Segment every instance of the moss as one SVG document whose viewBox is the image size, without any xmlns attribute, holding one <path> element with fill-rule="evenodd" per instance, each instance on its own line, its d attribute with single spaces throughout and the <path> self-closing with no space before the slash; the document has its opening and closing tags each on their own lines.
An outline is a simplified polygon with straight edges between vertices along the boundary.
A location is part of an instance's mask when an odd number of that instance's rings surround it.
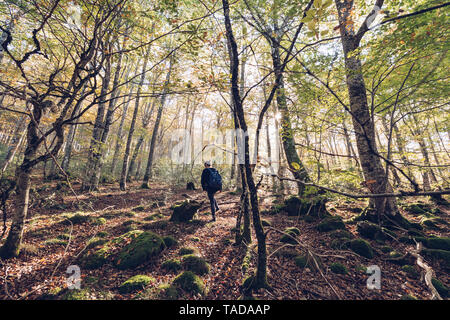
<svg viewBox="0 0 450 320">
<path fill-rule="evenodd" d="M 263 226 L 271 226 L 271 224 L 268 220 L 264 219 L 261 219 L 261 222 Z"/>
<path fill-rule="evenodd" d="M 142 212 L 145 211 L 145 206 L 141 205 L 138 206 L 133 208 L 132 207 L 132 211 L 138 212 Z"/>
<path fill-rule="evenodd" d="M 301 268 L 305 268 L 308 264 L 307 258 L 304 256 L 303 255 L 299 255 L 294 258 L 295 265 Z"/>
<path fill-rule="evenodd" d="M 364 221 L 362 221 L 357 223 L 357 232 L 364 238 L 374 240 L 385 240 L 387 236 L 384 234 L 382 228 L 376 224 L 370 222 Z"/>
<path fill-rule="evenodd" d="M 184 271 L 184 272 L 177 276 L 172 283 L 174 286 L 183 290 L 190 293 L 204 294 L 205 292 L 205 287 L 202 279 L 191 271 Z"/>
<path fill-rule="evenodd" d="M 431 208 L 430 209 L 429 205 L 425 205 L 420 203 L 414 203 L 412 204 L 411 204 L 403 206 L 403 209 L 408 212 L 414 215 L 418 215 L 427 214 Z"/>
<path fill-rule="evenodd" d="M 450 251 L 450 238 L 432 237 L 431 238 L 425 239 L 424 245 L 428 248 L 431 249 L 438 249 Z"/>
<path fill-rule="evenodd" d="M 420 272 L 417 271 L 414 266 L 409 265 L 405 265 L 403 266 L 402 267 L 402 271 L 404 271 L 407 275 L 410 278 L 415 279 L 419 279 L 420 277 Z"/>
<path fill-rule="evenodd" d="M 352 233 L 346 230 L 334 230 L 336 231 L 332 231 L 330 234 L 331 237 L 337 239 L 351 239 L 354 237 Z"/>
<path fill-rule="evenodd" d="M 143 231 L 138 230 L 128 232 L 105 243 L 100 249 L 90 250 L 89 249 L 93 249 L 97 246 L 93 246 L 90 248 L 88 248 L 87 252 L 82 256 L 80 257 L 79 262 L 84 268 L 89 269 L 94 269 L 98 268 L 102 266 L 106 263 L 108 259 L 114 252 L 118 248 L 119 248 L 129 241 L 143 232 Z"/>
<path fill-rule="evenodd" d="M 74 214 L 66 218 L 68 219 L 66 220 L 64 220 L 67 224 L 67 220 L 69 221 L 74 225 L 86 223 L 92 221 L 92 217 L 82 212 L 78 212 Z"/>
<path fill-rule="evenodd" d="M 68 240 L 70 238 L 70 234 L 64 233 L 65 234 L 61 234 L 56 237 L 57 239 L 64 240 Z"/>
<path fill-rule="evenodd" d="M 373 250 L 369 243 L 366 241 L 362 239 L 355 239 L 351 241 L 350 240 L 349 245 L 350 249 L 354 251 L 356 253 L 366 258 L 371 259 L 373 258 Z"/>
<path fill-rule="evenodd" d="M 362 273 L 366 274 L 367 272 L 367 267 L 363 265 L 356 265 L 355 268 L 356 271 Z"/>
<path fill-rule="evenodd" d="M 395 251 L 391 251 L 389 254 L 390 258 L 398 258 L 402 257 L 402 254 L 398 253 L 400 252 Z"/>
<path fill-rule="evenodd" d="M 178 252 L 179 255 L 181 256 L 195 254 L 199 252 L 194 248 L 186 247 L 182 247 Z"/>
<path fill-rule="evenodd" d="M 416 297 L 410 294 L 405 295 L 401 296 L 400 300 L 419 300 Z"/>
<path fill-rule="evenodd" d="M 341 229 L 345 229 L 345 225 L 341 217 L 337 216 L 331 216 L 333 217 L 328 217 L 324 219 L 323 220 L 317 227 L 318 231 L 323 232 L 327 232 L 336 230 Z"/>
<path fill-rule="evenodd" d="M 148 284 L 155 281 L 153 278 L 143 275 L 135 275 L 124 282 L 120 285 L 118 289 L 120 293 L 129 293 L 141 290 L 145 288 Z"/>
<path fill-rule="evenodd" d="M 193 219 L 198 210 L 202 205 L 198 202 L 193 200 L 194 201 L 191 201 L 187 200 L 180 204 L 181 205 L 176 205 L 171 208 L 173 208 L 173 212 L 170 221 L 179 222 L 187 222 Z"/>
<path fill-rule="evenodd" d="M 184 255 L 182 259 L 182 265 L 185 270 L 191 271 L 198 275 L 203 275 L 209 273 L 209 268 L 210 270 L 208 263 L 202 258 L 195 255 Z"/>
<path fill-rule="evenodd" d="M 182 266 L 180 260 L 174 259 L 169 259 L 162 263 L 161 267 L 165 270 L 169 271 L 170 272 L 177 272 L 182 269 Z"/>
<path fill-rule="evenodd" d="M 450 295 L 450 290 L 439 280 L 435 278 L 432 278 L 432 283 L 435 288 L 441 296 L 443 298 L 448 298 Z"/>
<path fill-rule="evenodd" d="M 101 217 L 97 218 L 96 218 L 92 220 L 92 224 L 95 225 L 105 225 L 107 221 L 105 218 Z"/>
<path fill-rule="evenodd" d="M 331 271 L 337 274 L 342 274 L 344 275 L 348 273 L 348 272 L 347 268 L 343 265 L 339 263 L 332 263 L 330 266 Z"/>
<path fill-rule="evenodd" d="M 164 238 L 163 236 L 164 245 L 165 243 L 166 247 L 172 247 L 177 245 L 178 243 L 178 241 L 174 238 L 171 236 L 165 236 Z"/>
<path fill-rule="evenodd" d="M 299 234 L 300 236 L 300 230 L 298 228 L 294 227 L 288 227 L 290 228 L 286 228 L 284 231 L 285 233 L 294 234 L 298 236 Z"/>
<path fill-rule="evenodd" d="M 62 295 L 61 299 L 64 300 L 91 300 L 90 295 L 90 290 L 88 289 L 74 289 L 72 290 L 67 290 L 67 292 L 66 293 Z"/>
<path fill-rule="evenodd" d="M 119 269 L 123 269 L 134 268 L 140 265 L 149 261 L 149 259 L 160 254 L 164 250 L 165 246 L 163 239 L 158 235 L 154 233 L 150 232 L 142 232 L 139 236 L 135 238 L 125 247 L 119 252 L 118 257 L 116 261 L 116 265 Z"/>
<path fill-rule="evenodd" d="M 62 246 L 66 246 L 68 241 L 59 239 L 55 238 L 52 238 L 54 239 L 49 239 L 44 242 L 44 245 L 49 246 L 58 245 Z"/>
<path fill-rule="evenodd" d="M 164 217 L 163 215 L 159 213 L 154 213 L 156 214 L 152 214 L 144 218 L 145 221 L 152 221 L 160 219 Z"/>
<path fill-rule="evenodd" d="M 330 244 L 330 247 L 333 249 L 338 250 L 342 250 L 347 248 L 349 243 L 349 239 L 343 238 L 339 238 L 337 239 L 333 239 Z"/>
<path fill-rule="evenodd" d="M 393 248 L 389 246 L 382 246 L 381 249 L 382 252 L 385 253 L 389 253 L 394 250 L 393 249 Z"/>
<path fill-rule="evenodd" d="M 441 263 L 442 267 L 444 267 L 447 271 L 450 270 L 450 251 L 448 251 L 440 249 L 422 249 L 421 253 L 425 256 L 438 261 Z"/>
<path fill-rule="evenodd" d="M 97 237 L 104 238 L 108 236 L 109 234 L 109 233 L 105 231 L 101 231 L 96 234 Z"/>
<path fill-rule="evenodd" d="M 109 241 L 106 239 L 102 239 L 95 237 L 89 240 L 86 246 L 86 249 L 96 248 L 95 247 L 103 245 Z"/>
<path fill-rule="evenodd" d="M 275 254 L 276 256 L 281 257 L 289 258 L 293 258 L 297 256 L 298 256 L 299 252 L 296 250 L 292 248 L 283 248 L 281 249 L 276 251 Z"/>
<path fill-rule="evenodd" d="M 325 204 L 327 200 L 324 196 L 317 196 L 310 198 L 301 198 L 297 196 L 291 196 L 284 201 L 284 205 L 279 209 L 286 212 L 287 212 L 289 216 L 310 215 L 316 217 L 323 217 L 330 216 L 326 209 Z"/>
<path fill-rule="evenodd" d="M 179 293 L 176 286 L 168 284 L 163 284 L 158 287 L 158 294 L 157 294 L 160 299 L 164 299 L 173 300 L 177 299 L 179 297 Z"/>
</svg>

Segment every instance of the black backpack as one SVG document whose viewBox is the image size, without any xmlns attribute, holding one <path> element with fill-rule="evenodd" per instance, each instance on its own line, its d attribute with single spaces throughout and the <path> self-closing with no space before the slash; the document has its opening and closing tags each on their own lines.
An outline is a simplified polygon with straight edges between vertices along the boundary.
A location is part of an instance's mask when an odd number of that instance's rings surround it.
<svg viewBox="0 0 450 320">
<path fill-rule="evenodd" d="M 212 168 L 210 169 L 209 170 L 209 175 L 207 183 L 209 189 L 215 190 L 217 191 L 222 189 L 222 178 L 220 174 L 216 169 Z"/>
</svg>

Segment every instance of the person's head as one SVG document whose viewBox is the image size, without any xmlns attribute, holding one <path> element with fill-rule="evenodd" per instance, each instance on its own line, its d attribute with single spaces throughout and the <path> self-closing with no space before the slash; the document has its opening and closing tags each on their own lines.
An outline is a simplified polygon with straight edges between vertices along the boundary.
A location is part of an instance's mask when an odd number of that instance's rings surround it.
<svg viewBox="0 0 450 320">
<path fill-rule="evenodd" d="M 204 164 L 205 167 L 207 168 L 211 167 L 211 162 L 209 161 L 205 161 Z"/>
</svg>

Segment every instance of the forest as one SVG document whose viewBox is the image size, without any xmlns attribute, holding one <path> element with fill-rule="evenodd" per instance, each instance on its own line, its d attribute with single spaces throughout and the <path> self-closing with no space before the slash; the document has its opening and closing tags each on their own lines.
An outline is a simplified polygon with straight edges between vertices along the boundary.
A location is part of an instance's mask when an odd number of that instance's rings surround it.
<svg viewBox="0 0 450 320">
<path fill-rule="evenodd" d="M 39 0 L 0 0 L 0 300 L 448 300 L 450 296 L 450 163 L 449 2 L 432 0 Z M 221 185 L 212 189 L 213 180 Z"/>
</svg>

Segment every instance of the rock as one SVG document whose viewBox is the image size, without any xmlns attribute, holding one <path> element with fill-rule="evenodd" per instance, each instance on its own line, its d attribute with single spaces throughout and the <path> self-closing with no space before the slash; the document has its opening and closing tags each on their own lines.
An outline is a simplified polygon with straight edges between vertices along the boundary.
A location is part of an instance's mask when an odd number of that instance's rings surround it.
<svg viewBox="0 0 450 320">
<path fill-rule="evenodd" d="M 123 269 L 134 268 L 142 264 L 148 262 L 152 258 L 160 254 L 164 249 L 166 247 L 162 238 L 158 235 L 152 232 L 147 231 L 140 234 L 139 236 L 135 238 L 126 246 L 120 251 L 116 260 L 116 265 L 119 269 Z"/>
<path fill-rule="evenodd" d="M 432 283 L 435 288 L 441 296 L 443 298 L 448 298 L 450 295 L 450 291 L 442 282 L 435 278 L 432 278 Z"/>
<path fill-rule="evenodd" d="M 356 253 L 360 255 L 369 259 L 372 259 L 374 255 L 373 253 L 373 249 L 372 248 L 368 242 L 362 239 L 355 239 L 351 241 L 350 240 L 349 245 L 350 249 L 354 251 Z"/>
<path fill-rule="evenodd" d="M 339 229 L 339 230 L 332 231 L 330 234 L 331 237 L 337 239 L 351 239 L 354 237 L 352 233 L 346 230 Z"/>
<path fill-rule="evenodd" d="M 403 208 L 404 210 L 414 215 L 418 215 L 429 214 L 432 208 L 431 209 L 431 205 L 427 204 L 417 203 L 412 203 L 414 204 L 404 205 Z"/>
<path fill-rule="evenodd" d="M 188 182 L 186 186 L 186 189 L 189 190 L 196 190 L 195 185 L 193 182 Z"/>
<path fill-rule="evenodd" d="M 297 266 L 301 268 L 305 268 L 308 264 L 307 258 L 305 256 L 301 255 L 294 257 L 294 261 Z"/>
<path fill-rule="evenodd" d="M 284 205 L 279 208 L 288 213 L 288 216 L 308 215 L 321 218 L 331 215 L 327 211 L 325 206 L 327 199 L 322 196 L 318 196 L 311 198 L 301 198 L 297 196 L 291 196 L 284 201 Z"/>
<path fill-rule="evenodd" d="M 85 254 L 80 257 L 79 262 L 83 268 L 90 269 L 96 269 L 104 265 L 115 252 L 117 248 L 123 247 L 127 242 L 141 234 L 143 231 L 139 230 L 135 230 L 126 233 L 107 242 L 99 249 L 95 248 L 98 246 L 92 247 L 92 250 L 87 250 Z"/>
<path fill-rule="evenodd" d="M 410 278 L 415 279 L 419 279 L 420 277 L 420 272 L 417 271 L 414 266 L 410 265 L 405 265 L 403 266 L 402 267 L 402 271 L 404 271 L 407 275 Z"/>
<path fill-rule="evenodd" d="M 119 286 L 118 291 L 121 293 L 130 293 L 136 291 L 142 290 L 143 289 L 150 283 L 154 281 L 154 279 L 150 277 L 143 275 L 137 275 L 130 278 L 124 282 Z"/>
<path fill-rule="evenodd" d="M 291 227 L 286 229 L 283 231 L 287 234 L 283 234 L 281 238 L 280 237 L 280 242 L 285 243 L 294 244 L 298 244 L 298 241 L 294 238 L 296 238 L 296 236 L 300 235 L 300 231 L 299 229 L 294 227 Z"/>
<path fill-rule="evenodd" d="M 357 230 L 360 235 L 364 238 L 374 240 L 385 240 L 387 237 L 383 232 L 382 228 L 376 224 L 370 222 L 364 221 L 362 221 L 357 223 Z"/>
<path fill-rule="evenodd" d="M 187 222 L 193 219 L 198 210 L 202 205 L 202 204 L 194 200 L 190 201 L 191 200 L 187 200 L 178 205 L 171 207 L 173 208 L 173 212 L 170 221 L 179 222 Z"/>
<path fill-rule="evenodd" d="M 166 270 L 170 272 L 177 272 L 182 269 L 182 266 L 180 260 L 176 259 L 169 259 L 162 263 L 161 267 Z"/>
<path fill-rule="evenodd" d="M 337 216 L 333 216 L 323 219 L 322 221 L 317 227 L 318 231 L 323 232 L 333 231 L 336 230 L 341 229 L 345 229 L 345 225 L 341 217 Z"/>
<path fill-rule="evenodd" d="M 439 249 L 427 249 L 423 248 L 421 252 L 423 256 L 428 257 L 439 262 L 443 268 L 447 270 L 447 271 L 450 270 L 450 251 Z"/>
<path fill-rule="evenodd" d="M 348 273 L 348 272 L 347 268 L 343 265 L 339 263 L 332 263 L 330 266 L 331 271 L 337 274 L 342 274 L 344 275 Z"/>
<path fill-rule="evenodd" d="M 171 236 L 165 236 L 164 238 L 163 236 L 163 241 L 166 247 L 172 247 L 177 245 L 178 243 L 178 241 L 174 238 Z"/>
<path fill-rule="evenodd" d="M 178 253 L 181 256 L 194 254 L 198 253 L 196 249 L 194 248 L 187 247 L 183 247 L 182 249 L 181 247 Z"/>
<path fill-rule="evenodd" d="M 261 219 L 261 222 L 263 227 L 266 226 L 271 226 L 271 224 L 268 220 L 264 219 Z"/>
<path fill-rule="evenodd" d="M 195 255 L 184 255 L 181 263 L 183 268 L 188 271 L 192 271 L 194 273 L 198 275 L 203 275 L 209 273 L 209 268 L 210 270 L 208 263 L 202 258 Z"/>
<path fill-rule="evenodd" d="M 187 292 L 191 293 L 204 294 L 205 292 L 205 287 L 202 279 L 191 271 L 184 271 L 184 272 L 177 276 L 172 283 L 176 288 L 179 288 Z"/>
</svg>

